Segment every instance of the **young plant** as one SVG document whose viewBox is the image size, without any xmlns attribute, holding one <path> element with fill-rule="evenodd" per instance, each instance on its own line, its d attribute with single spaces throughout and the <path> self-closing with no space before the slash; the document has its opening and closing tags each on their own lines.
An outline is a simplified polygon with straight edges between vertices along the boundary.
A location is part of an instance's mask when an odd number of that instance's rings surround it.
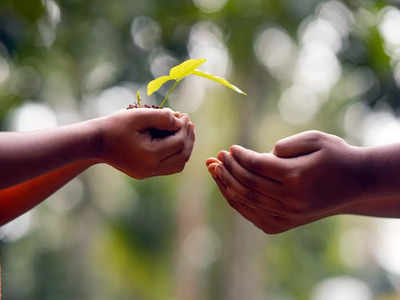
<svg viewBox="0 0 400 300">
<path fill-rule="evenodd" d="M 246 95 L 246 93 L 223 78 L 206 73 L 196 69 L 201 65 L 206 62 L 206 59 L 190 59 L 174 67 L 170 70 L 169 75 L 159 77 L 151 81 L 147 86 L 147 95 L 151 95 L 155 92 L 159 90 L 165 83 L 171 80 L 175 81 L 171 88 L 170 88 L 160 104 L 160 107 L 163 107 L 167 101 L 169 96 L 175 89 L 180 82 L 186 77 L 190 75 L 194 75 L 209 79 L 221 84 L 231 89 L 240 94 Z M 139 92 L 137 92 L 138 105 L 140 105 L 141 99 Z"/>
</svg>

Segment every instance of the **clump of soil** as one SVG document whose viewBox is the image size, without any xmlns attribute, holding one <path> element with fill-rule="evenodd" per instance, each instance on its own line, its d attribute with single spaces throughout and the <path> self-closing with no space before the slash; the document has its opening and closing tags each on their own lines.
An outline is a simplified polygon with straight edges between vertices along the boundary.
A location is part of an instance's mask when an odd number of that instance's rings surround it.
<svg viewBox="0 0 400 300">
<path fill-rule="evenodd" d="M 150 128 L 148 131 L 149 135 L 150 134 L 153 139 L 159 139 L 167 137 L 175 134 L 175 131 L 161 130 L 154 128 Z M 149 105 L 146 104 L 142 105 L 138 105 L 137 103 L 135 104 L 130 104 L 126 109 L 146 108 L 158 109 L 162 109 L 162 107 L 161 106 Z"/>
<path fill-rule="evenodd" d="M 135 104 L 131 104 L 126 108 L 128 109 L 143 108 L 147 108 L 162 109 L 162 107 L 160 106 L 151 105 L 151 106 L 146 104 L 142 105 Z"/>
</svg>

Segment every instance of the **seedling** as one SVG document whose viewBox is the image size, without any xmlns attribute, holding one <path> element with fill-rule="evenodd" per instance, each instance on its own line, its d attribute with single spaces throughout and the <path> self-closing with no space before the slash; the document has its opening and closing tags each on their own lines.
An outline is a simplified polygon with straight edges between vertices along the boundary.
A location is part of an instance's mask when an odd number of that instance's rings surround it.
<svg viewBox="0 0 400 300">
<path fill-rule="evenodd" d="M 206 73 L 196 69 L 201 65 L 206 62 L 206 59 L 191 59 L 184 62 L 174 67 L 170 70 L 169 75 L 159 77 L 155 79 L 148 83 L 147 88 L 147 95 L 149 96 L 160 89 L 165 83 L 171 80 L 175 81 L 171 88 L 170 88 L 161 102 L 160 107 L 164 107 L 170 95 L 176 88 L 181 81 L 186 77 L 190 75 L 194 75 L 209 79 L 221 84 L 229 88 L 242 95 L 246 95 L 246 93 L 223 78 Z M 137 106 L 141 106 L 141 97 L 139 92 L 137 92 Z"/>
</svg>

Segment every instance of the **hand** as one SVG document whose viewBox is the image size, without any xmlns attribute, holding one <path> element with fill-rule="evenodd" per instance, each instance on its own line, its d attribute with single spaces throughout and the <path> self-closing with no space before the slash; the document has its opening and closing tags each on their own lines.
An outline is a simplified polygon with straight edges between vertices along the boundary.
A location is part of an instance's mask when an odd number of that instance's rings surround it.
<svg viewBox="0 0 400 300">
<path fill-rule="evenodd" d="M 194 131 L 194 125 L 190 121 L 188 116 L 183 114 L 177 113 L 169 109 L 154 109 L 140 108 L 138 109 L 126 110 L 105 118 L 97 119 L 100 123 L 100 152 L 98 156 L 101 161 L 111 165 L 132 177 L 137 179 L 141 179 L 153 176 L 166 175 L 182 171 L 191 154 L 195 138 Z M 164 137 L 154 136 L 155 129 L 171 133 Z"/>
<path fill-rule="evenodd" d="M 298 226 L 329 216 L 350 211 L 351 206 L 368 198 L 368 192 L 366 188 L 369 178 L 366 169 L 366 156 L 362 148 L 351 147 L 338 137 L 320 132 L 314 131 L 309 131 L 279 141 L 275 146 L 272 153 L 259 153 L 237 146 L 231 147 L 230 152 L 223 151 L 218 154 L 218 159 L 214 158 L 207 159 L 207 165 L 220 190 L 231 206 L 265 232 L 271 234 L 279 233 Z"/>
</svg>

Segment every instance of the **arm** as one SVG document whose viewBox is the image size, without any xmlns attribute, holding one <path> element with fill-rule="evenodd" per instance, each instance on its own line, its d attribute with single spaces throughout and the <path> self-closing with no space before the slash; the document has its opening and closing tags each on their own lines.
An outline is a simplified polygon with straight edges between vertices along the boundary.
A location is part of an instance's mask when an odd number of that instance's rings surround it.
<svg viewBox="0 0 400 300">
<path fill-rule="evenodd" d="M 352 147 L 336 136 L 314 131 L 309 131 L 281 140 L 276 144 L 272 153 L 259 153 L 234 145 L 229 152 L 223 151 L 219 153 L 218 159 L 212 158 L 207 161 L 208 168 L 228 202 L 244 216 L 267 233 L 277 233 L 336 214 L 358 214 L 387 217 L 400 217 L 400 179 L 398 175 L 400 168 L 400 144 L 370 148 Z"/>
<path fill-rule="evenodd" d="M 1 190 L 0 191 L 0 226 L 1 226 L 26 212 L 41 202 L 63 186 L 72 179 L 89 167 L 94 164 L 94 162 L 88 161 L 80 161 L 50 172 L 11 187 Z"/>
<path fill-rule="evenodd" d="M 14 132 L 0 132 L 0 189 L 8 188 L 15 185 L 78 161 L 89 159 L 97 157 L 100 145 L 100 137 L 97 122 L 93 120 L 72 125 L 49 130 L 44 130 L 24 133 Z"/>
<path fill-rule="evenodd" d="M 56 129 L 21 134 L 17 133 L 0 133 L 0 166 L 2 171 L 0 175 L 0 225 L 16 217 L 39 203 L 74 177 L 90 166 L 97 163 L 106 163 L 124 172 L 130 176 L 139 179 L 155 176 L 166 175 L 182 171 L 191 154 L 194 141 L 194 126 L 187 116 L 175 113 L 168 109 L 157 110 L 145 109 L 137 109 L 130 111 L 124 111 L 108 117 L 96 119 Z M 153 129 L 157 129 L 171 132 L 168 136 L 160 138 L 152 136 Z"/>
</svg>

